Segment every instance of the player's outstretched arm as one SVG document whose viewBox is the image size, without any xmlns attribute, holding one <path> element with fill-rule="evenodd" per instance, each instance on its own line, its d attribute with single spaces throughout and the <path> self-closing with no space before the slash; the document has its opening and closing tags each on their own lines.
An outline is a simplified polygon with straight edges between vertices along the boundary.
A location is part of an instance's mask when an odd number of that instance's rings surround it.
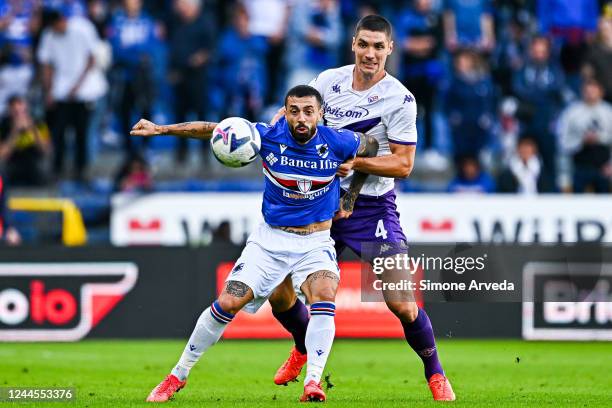
<svg viewBox="0 0 612 408">
<path fill-rule="evenodd" d="M 333 219 L 348 218 L 352 213 L 355 201 L 358 197 L 359 193 L 365 182 L 368 174 L 359 171 L 355 171 L 348 190 L 343 196 L 340 201 L 340 209 Z M 360 133 L 360 145 L 357 152 L 357 157 L 375 157 L 378 151 L 379 146 L 377 140 L 370 136 Z"/>
<path fill-rule="evenodd" d="M 409 176 L 412 170 L 414 163 L 416 149 L 416 145 L 405 145 L 389 142 L 391 155 L 380 156 L 376 157 L 356 157 L 353 164 L 353 170 L 384 177 L 401 178 L 405 178 Z"/>
<path fill-rule="evenodd" d="M 212 122 L 198 121 L 180 123 L 165 125 L 159 125 L 145 119 L 140 119 L 133 127 L 129 135 L 146 137 L 160 135 L 171 135 L 180 137 L 201 139 L 206 140 L 210 139 L 213 131 L 217 123 Z"/>
</svg>

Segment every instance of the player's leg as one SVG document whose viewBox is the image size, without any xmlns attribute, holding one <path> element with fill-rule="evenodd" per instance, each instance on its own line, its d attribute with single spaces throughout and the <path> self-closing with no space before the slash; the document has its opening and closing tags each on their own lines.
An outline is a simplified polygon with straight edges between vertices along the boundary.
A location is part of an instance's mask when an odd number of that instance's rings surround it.
<svg viewBox="0 0 612 408">
<path fill-rule="evenodd" d="M 307 352 L 307 368 L 304 383 L 304 393 L 301 398 L 302 401 L 324 401 L 326 397 L 320 386 L 321 377 L 332 347 L 335 334 L 335 298 L 339 281 L 339 275 L 337 271 L 325 270 L 320 270 L 309 275 L 305 282 L 300 286 L 310 305 L 310 311 L 311 317 L 307 328 L 305 341 Z"/>
<path fill-rule="evenodd" d="M 186 385 L 187 378 L 191 370 L 201 357 L 203 353 L 218 341 L 227 326 L 233 319 L 236 313 L 254 298 L 253 290 L 243 282 L 231 280 L 227 282 L 226 286 L 218 298 L 206 309 L 202 313 L 198 319 L 194 329 L 179 360 L 171 372 L 158 386 L 153 389 L 147 399 L 148 402 L 165 402 Z"/>
<path fill-rule="evenodd" d="M 274 317 L 279 321 L 286 330 L 290 332 L 294 340 L 296 349 L 302 354 L 306 354 L 304 339 L 309 318 L 308 311 L 305 305 L 297 296 L 293 288 L 291 277 L 289 276 L 275 289 L 269 299 Z"/>
<path fill-rule="evenodd" d="M 182 381 L 185 381 L 191 369 L 200 358 L 204 352 L 218 341 L 227 326 L 233 319 L 236 313 L 254 298 L 252 289 L 243 282 L 231 280 L 227 282 L 225 288 L 219 296 L 200 316 L 197 322 L 194 330 L 179 360 L 172 373 L 174 375 Z"/>
<path fill-rule="evenodd" d="M 296 294 L 291 282 L 291 277 L 288 276 L 283 283 L 276 288 L 269 299 L 274 316 L 284 328 L 292 334 L 295 345 L 292 349 L 288 358 L 279 368 L 275 374 L 274 379 L 275 384 L 280 385 L 286 385 L 297 378 L 307 360 L 307 355 L 305 343 L 305 336 L 308 325 L 309 319 L 308 309 Z M 331 236 L 334 241 L 334 247 L 337 254 L 341 253 L 345 247 L 341 237 L 336 229 L 332 226 Z"/>
<path fill-rule="evenodd" d="M 276 288 L 269 299 L 274 317 L 277 319 L 286 330 L 290 332 L 294 340 L 295 346 L 291 349 L 289 357 L 279 368 L 275 374 L 274 379 L 274 383 L 278 385 L 286 385 L 298 377 L 307 359 L 307 353 L 305 343 L 305 339 L 309 318 L 308 310 L 304 304 L 297 296 L 293 287 L 291 277 L 287 276 L 283 283 Z"/>
<path fill-rule="evenodd" d="M 384 255 L 393 257 L 397 254 L 407 254 L 406 238 L 401 227 L 395 201 L 395 194 L 391 192 L 377 198 L 358 198 L 352 217 L 334 222 L 334 228 L 340 228 L 343 240 L 349 248 L 366 260 L 370 260 L 380 254 L 380 250 L 385 249 Z M 411 292 L 392 292 L 383 292 L 386 304 L 401 322 L 407 343 L 419 356 L 423 362 L 425 370 L 425 374 L 435 399 L 451 399 L 444 397 L 453 392 L 448 381 L 445 377 L 438 357 L 432 325 L 425 311 L 418 307 Z M 399 268 L 393 268 L 383 273 L 382 280 L 390 282 L 399 282 L 404 279 L 411 279 L 411 275 L 406 271 Z M 439 393 L 439 378 L 443 379 L 444 390 L 450 389 L 450 393 L 446 392 Z"/>
</svg>

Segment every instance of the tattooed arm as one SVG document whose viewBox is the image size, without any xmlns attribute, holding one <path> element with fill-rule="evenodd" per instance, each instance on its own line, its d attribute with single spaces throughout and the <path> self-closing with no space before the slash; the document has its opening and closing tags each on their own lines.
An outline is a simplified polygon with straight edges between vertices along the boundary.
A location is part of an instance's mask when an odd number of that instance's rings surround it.
<svg viewBox="0 0 612 408">
<path fill-rule="evenodd" d="M 207 140 L 212 136 L 212 132 L 217 124 L 218 123 L 200 121 L 188 122 L 166 125 L 158 125 L 145 119 L 142 119 L 134 125 L 130 133 L 133 136 L 143 136 L 170 135 L 188 138 L 193 138 Z"/>
<path fill-rule="evenodd" d="M 368 174 L 355 170 L 348 191 L 343 196 L 340 201 L 340 208 L 334 219 L 347 218 L 351 215 L 356 200 L 362 187 L 366 180 Z M 357 157 L 375 157 L 378 151 L 378 142 L 373 137 L 360 133 L 360 145 L 357 152 Z"/>
</svg>

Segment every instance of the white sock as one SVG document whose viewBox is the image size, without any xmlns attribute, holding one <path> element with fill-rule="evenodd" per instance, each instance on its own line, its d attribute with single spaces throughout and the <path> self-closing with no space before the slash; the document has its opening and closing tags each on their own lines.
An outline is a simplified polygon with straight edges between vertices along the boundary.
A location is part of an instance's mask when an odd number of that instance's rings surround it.
<svg viewBox="0 0 612 408">
<path fill-rule="evenodd" d="M 200 316 L 185 348 L 177 364 L 174 368 L 171 373 L 182 381 L 186 379 L 190 371 L 205 351 L 217 342 L 223 333 L 229 322 L 233 319 L 234 315 L 223 311 L 216 301 L 200 315 Z"/>
<path fill-rule="evenodd" d="M 311 317 L 307 329 L 305 339 L 305 343 L 307 351 L 307 369 L 304 381 L 304 386 L 313 379 L 316 383 L 320 383 L 322 374 L 331 349 L 335 333 L 335 324 L 334 320 L 335 312 L 335 303 L 331 302 L 318 302 L 312 304 L 310 308 Z"/>
</svg>

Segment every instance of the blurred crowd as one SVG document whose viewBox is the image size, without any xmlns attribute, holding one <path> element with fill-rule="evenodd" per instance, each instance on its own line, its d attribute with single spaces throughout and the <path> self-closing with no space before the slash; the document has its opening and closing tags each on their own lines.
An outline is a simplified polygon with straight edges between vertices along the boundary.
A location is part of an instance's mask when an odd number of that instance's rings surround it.
<svg viewBox="0 0 612 408">
<path fill-rule="evenodd" d="M 284 91 L 292 85 L 309 82 L 320 71 L 353 62 L 350 45 L 355 23 L 365 14 L 380 13 L 393 23 L 395 50 L 388 67 L 414 94 L 418 102 L 419 140 L 417 166 L 429 172 L 455 174 L 445 190 L 452 192 L 500 192 L 532 194 L 542 192 L 610 192 L 612 173 L 612 4 L 599 0 L 242 0 L 0 0 L 0 164 L 6 185 L 43 186 L 65 179 L 87 182 L 88 169 L 105 149 L 124 156 L 124 162 L 111 176 L 117 191 L 150 191 L 155 188 L 148 161 L 152 149 L 171 149 L 177 167 L 184 163 L 191 145 L 179 141 L 168 144 L 129 138 L 129 128 L 141 116 L 165 123 L 239 116 L 267 122 L 281 102 Z M 194 147 L 201 151 L 203 167 L 209 165 L 211 155 L 207 143 Z"/>
</svg>

